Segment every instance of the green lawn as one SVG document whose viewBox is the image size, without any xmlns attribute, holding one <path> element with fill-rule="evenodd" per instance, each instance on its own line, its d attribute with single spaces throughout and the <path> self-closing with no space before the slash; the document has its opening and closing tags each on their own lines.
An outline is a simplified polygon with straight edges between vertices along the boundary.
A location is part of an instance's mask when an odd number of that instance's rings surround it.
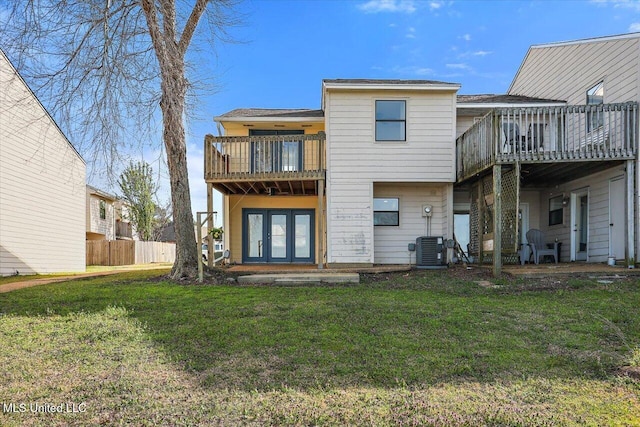
<svg viewBox="0 0 640 427">
<path fill-rule="evenodd" d="M 0 425 L 199 425 L 496 425 L 640 425 L 640 381 L 616 375 L 618 368 L 631 362 L 640 342 L 640 281 L 630 280 L 571 279 L 562 283 L 498 280 L 495 287 L 483 287 L 445 271 L 419 271 L 367 277 L 358 286 L 283 286 L 183 285 L 157 279 L 158 271 L 135 271 L 102 278 L 76 280 L 0 294 L 0 361 L 4 374 L 0 379 Z M 69 404 L 67 413 L 32 413 L 32 403 Z"/>
</svg>

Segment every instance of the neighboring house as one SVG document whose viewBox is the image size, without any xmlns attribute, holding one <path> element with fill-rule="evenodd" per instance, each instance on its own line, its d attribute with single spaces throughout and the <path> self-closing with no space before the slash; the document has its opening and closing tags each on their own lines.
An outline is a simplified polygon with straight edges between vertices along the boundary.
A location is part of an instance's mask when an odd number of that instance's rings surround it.
<svg viewBox="0 0 640 427">
<path fill-rule="evenodd" d="M 206 136 L 205 174 L 210 196 L 212 187 L 223 193 L 224 244 L 231 254 L 231 263 L 313 263 L 332 266 L 368 266 L 374 264 L 404 264 L 415 262 L 415 254 L 407 246 L 423 235 L 451 237 L 453 233 L 453 186 L 455 178 L 456 93 L 460 85 L 435 81 L 375 80 L 347 80 L 324 80 L 322 87 L 322 110 L 267 110 L 249 109 L 235 110 L 214 119 L 224 128 L 225 137 Z M 423 214 L 423 208 L 430 207 L 429 217 Z"/>
<path fill-rule="evenodd" d="M 133 224 L 131 223 L 131 219 L 129 205 L 124 201 L 119 199 L 115 201 L 114 205 L 115 213 L 115 232 L 117 240 L 141 240 L 140 236 Z"/>
<path fill-rule="evenodd" d="M 85 271 L 85 162 L 71 144 L 1 50 L 0 51 L 0 275 L 48 273 Z"/>
<path fill-rule="evenodd" d="M 86 240 L 116 240 L 116 215 L 117 217 L 116 207 L 117 197 L 94 187 L 87 185 L 86 190 Z"/>
<path fill-rule="evenodd" d="M 638 102 L 640 98 L 640 34 L 624 35 L 534 46 L 530 48 L 513 81 L 505 98 L 519 99 L 522 105 L 488 105 L 489 109 L 466 115 L 470 102 L 458 104 L 458 122 L 475 123 L 457 139 L 457 189 L 462 190 L 460 200 L 468 193 L 471 252 L 483 259 L 494 259 L 494 265 L 521 257 L 528 261 L 528 254 L 520 252 L 520 243 L 526 243 L 526 231 L 531 228 L 542 229 L 548 242 L 561 241 L 561 261 L 603 262 L 613 259 L 631 264 L 635 262 L 637 245 L 638 131 Z M 503 257 L 493 257 L 493 252 L 499 250 Z"/>
<path fill-rule="evenodd" d="M 531 47 L 505 95 L 457 95 L 458 84 L 429 81 L 377 80 L 323 80 L 321 110 L 282 110 L 240 109 L 215 117 L 225 136 L 205 138 L 205 176 L 211 200 L 213 188 L 223 193 L 224 241 L 234 263 L 313 263 L 332 266 L 415 263 L 415 255 L 408 246 L 420 236 L 438 236 L 459 241 L 477 261 L 492 262 L 498 273 L 503 262 L 530 261 L 525 232 L 533 228 L 544 231 L 547 243 L 560 242 L 560 260 L 635 263 L 638 234 L 638 102 L 640 98 L 640 33 Z"/>
</svg>

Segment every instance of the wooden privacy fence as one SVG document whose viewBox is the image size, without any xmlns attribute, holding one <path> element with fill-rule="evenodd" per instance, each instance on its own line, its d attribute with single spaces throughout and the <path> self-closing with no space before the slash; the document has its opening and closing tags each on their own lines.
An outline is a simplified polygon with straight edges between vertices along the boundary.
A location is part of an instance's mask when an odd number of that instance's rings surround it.
<svg viewBox="0 0 640 427">
<path fill-rule="evenodd" d="M 175 260 L 175 244 L 162 242 L 150 242 L 126 240 L 119 240 L 111 241 L 102 240 L 98 241 L 86 241 L 86 265 L 101 265 L 110 266 L 155 263 L 173 263 Z"/>
</svg>

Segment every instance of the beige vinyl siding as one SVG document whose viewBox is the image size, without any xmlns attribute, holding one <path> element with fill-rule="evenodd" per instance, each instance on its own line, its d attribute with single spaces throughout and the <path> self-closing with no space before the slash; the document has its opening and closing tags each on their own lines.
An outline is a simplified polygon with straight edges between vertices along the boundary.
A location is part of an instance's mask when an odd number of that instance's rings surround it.
<svg viewBox="0 0 640 427">
<path fill-rule="evenodd" d="M 476 118 L 480 118 L 484 116 L 484 114 L 480 114 L 471 116 L 465 115 L 461 115 L 459 112 L 456 119 L 456 139 L 469 129 L 473 125 Z"/>
<path fill-rule="evenodd" d="M 87 190 L 87 215 L 86 219 L 87 229 L 86 228 L 87 233 L 91 233 L 95 236 L 87 235 L 87 239 L 92 240 L 116 240 L 115 229 L 115 211 L 113 201 L 104 199 L 94 194 L 90 194 L 91 190 Z M 105 219 L 100 218 L 100 203 L 101 199 L 105 201 L 106 209 L 105 214 Z"/>
<path fill-rule="evenodd" d="M 624 175 L 624 166 L 618 166 L 602 172 L 541 191 L 539 201 L 539 213 L 540 229 L 545 232 L 546 240 L 551 242 L 556 238 L 563 243 L 561 257 L 563 261 L 570 259 L 571 243 L 571 212 L 570 205 L 564 208 L 562 224 L 552 226 L 548 226 L 548 216 L 549 198 L 558 195 L 569 198 L 571 193 L 580 190 L 588 190 L 589 227 L 588 232 L 588 262 L 606 262 L 609 254 L 609 179 Z"/>
<path fill-rule="evenodd" d="M 455 126 L 456 118 L 455 91 L 368 91 L 328 90 L 325 94 L 325 110 L 327 141 L 327 263 L 332 264 L 371 264 L 375 262 L 392 262 L 407 263 L 406 251 L 407 237 L 413 230 L 407 228 L 407 236 L 400 236 L 392 245 L 397 253 L 389 258 L 374 256 L 373 195 L 374 183 L 438 183 L 442 184 L 455 182 Z M 375 142 L 375 100 L 406 100 L 406 141 Z M 442 220 L 435 217 L 435 222 Z"/>
<path fill-rule="evenodd" d="M 571 104 L 584 104 L 586 100 L 586 90 L 604 79 L 605 85 L 605 104 L 638 100 L 638 75 L 640 38 L 623 38 L 562 45 L 533 47 L 529 51 L 509 90 L 509 94 L 564 100 Z"/>
<path fill-rule="evenodd" d="M 449 229 L 452 225 L 452 212 L 448 192 L 452 184 L 375 183 L 374 188 L 374 198 L 399 198 L 399 226 L 374 226 L 374 264 L 415 264 L 415 252 L 408 252 L 408 243 L 415 243 L 417 237 L 430 235 L 451 237 L 452 233 Z M 431 220 L 429 233 L 427 218 L 422 216 L 422 207 L 425 203 L 433 206 L 433 215 Z"/>
<path fill-rule="evenodd" d="M 0 51 L 0 147 L 0 275 L 45 273 L 85 271 L 85 164 Z"/>
<path fill-rule="evenodd" d="M 327 109 L 325 113 L 327 120 L 331 147 L 329 157 L 332 179 L 346 178 L 350 175 L 365 175 L 373 181 L 438 182 L 453 182 L 455 178 L 455 149 L 453 141 L 455 134 L 455 97 L 453 92 L 429 92 L 395 93 L 391 94 L 370 92 L 330 92 L 327 101 Z M 375 100 L 406 100 L 406 141 L 375 142 Z"/>
<path fill-rule="evenodd" d="M 328 243 L 327 256 L 329 264 L 341 263 L 352 264 L 373 264 L 373 236 L 372 183 L 366 180 L 359 180 L 350 182 L 328 183 L 327 216 L 327 239 Z"/>
</svg>

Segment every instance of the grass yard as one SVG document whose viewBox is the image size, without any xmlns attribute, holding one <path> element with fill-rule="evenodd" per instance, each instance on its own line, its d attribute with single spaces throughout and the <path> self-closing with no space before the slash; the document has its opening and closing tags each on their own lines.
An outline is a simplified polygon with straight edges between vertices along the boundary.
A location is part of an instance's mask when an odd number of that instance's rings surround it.
<svg viewBox="0 0 640 427">
<path fill-rule="evenodd" d="M 601 280 L 585 277 L 559 281 L 499 280 L 486 287 L 447 271 L 417 271 L 365 277 L 360 286 L 258 286 L 177 284 L 158 278 L 158 270 L 129 272 L 111 276 L 46 285 L 0 294 L 0 405 L 0 425 L 374 425 L 493 426 L 640 425 L 640 380 L 618 375 L 619 367 L 640 362 L 640 279 Z"/>
</svg>

